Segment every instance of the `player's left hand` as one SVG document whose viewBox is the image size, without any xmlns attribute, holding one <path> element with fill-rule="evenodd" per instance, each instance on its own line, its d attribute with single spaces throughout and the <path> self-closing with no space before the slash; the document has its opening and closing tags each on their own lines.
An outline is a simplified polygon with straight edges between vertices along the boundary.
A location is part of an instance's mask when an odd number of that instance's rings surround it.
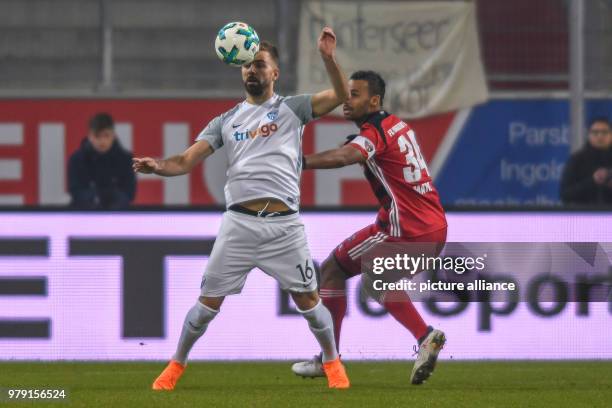
<svg viewBox="0 0 612 408">
<path fill-rule="evenodd" d="M 321 32 L 318 41 L 318 48 L 320 53 L 323 58 L 334 58 L 335 54 L 336 44 L 336 35 L 330 27 L 325 27 Z"/>
</svg>

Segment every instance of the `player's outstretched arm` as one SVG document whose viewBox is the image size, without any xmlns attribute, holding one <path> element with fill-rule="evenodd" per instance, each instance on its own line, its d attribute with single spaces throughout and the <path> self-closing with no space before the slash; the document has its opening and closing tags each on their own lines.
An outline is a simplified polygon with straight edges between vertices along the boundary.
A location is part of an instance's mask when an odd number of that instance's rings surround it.
<svg viewBox="0 0 612 408">
<path fill-rule="evenodd" d="M 336 46 L 336 38 L 335 34 L 331 28 L 325 27 L 322 31 L 318 41 L 318 48 L 324 63 L 333 88 L 317 93 L 312 96 L 312 111 L 314 117 L 320 117 L 330 112 L 342 103 L 347 100 L 349 96 L 348 85 L 345 75 L 336 60 L 335 54 Z"/>
<path fill-rule="evenodd" d="M 327 169 L 344 167 L 356 163 L 365 163 L 366 159 L 358 149 L 350 145 L 346 145 L 338 148 L 310 155 L 304 156 L 303 161 L 303 169 Z"/>
<path fill-rule="evenodd" d="M 201 140 L 195 143 L 181 154 L 165 159 L 156 159 L 148 157 L 133 159 L 133 171 L 148 174 L 153 173 L 162 176 L 176 176 L 186 174 L 198 163 L 213 153 L 214 151 L 207 140 Z"/>
</svg>

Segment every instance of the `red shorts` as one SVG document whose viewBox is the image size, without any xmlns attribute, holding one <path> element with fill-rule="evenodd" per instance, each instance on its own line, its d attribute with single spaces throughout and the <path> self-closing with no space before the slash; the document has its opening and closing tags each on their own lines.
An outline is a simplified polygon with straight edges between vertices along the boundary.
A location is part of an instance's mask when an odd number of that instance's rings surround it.
<svg viewBox="0 0 612 408">
<path fill-rule="evenodd" d="M 438 256 L 446 243 L 447 227 L 422 235 L 414 237 L 394 237 L 390 236 L 376 224 L 371 224 L 346 239 L 335 248 L 332 253 L 340 267 L 348 277 L 352 277 L 361 274 L 361 267 L 362 255 L 383 242 L 388 243 L 416 242 L 435 243 L 439 244 L 432 247 L 434 252 L 431 256 Z"/>
</svg>

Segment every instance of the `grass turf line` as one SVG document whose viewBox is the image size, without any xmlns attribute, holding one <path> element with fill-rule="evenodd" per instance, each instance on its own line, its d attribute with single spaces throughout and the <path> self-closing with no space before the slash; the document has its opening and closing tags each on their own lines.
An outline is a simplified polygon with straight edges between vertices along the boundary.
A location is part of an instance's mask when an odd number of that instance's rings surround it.
<svg viewBox="0 0 612 408">
<path fill-rule="evenodd" d="M 176 390 L 170 394 L 150 391 L 151 383 L 166 364 L 160 363 L 72 363 L 52 362 L 28 363 L 14 362 L 0 363 L 0 388 L 63 388 L 69 390 L 69 399 L 65 403 L 36 401 L 31 403 L 3 401 L 2 406 L 141 407 L 193 407 L 197 406 L 222 407 L 280 406 L 371 407 L 520 407 L 610 407 L 612 399 L 612 361 L 576 362 L 442 362 L 428 382 L 422 386 L 413 386 L 408 383 L 412 362 L 346 362 L 352 385 L 351 390 L 328 390 L 325 379 L 302 379 L 290 373 L 290 362 L 228 362 L 190 363 Z"/>
</svg>

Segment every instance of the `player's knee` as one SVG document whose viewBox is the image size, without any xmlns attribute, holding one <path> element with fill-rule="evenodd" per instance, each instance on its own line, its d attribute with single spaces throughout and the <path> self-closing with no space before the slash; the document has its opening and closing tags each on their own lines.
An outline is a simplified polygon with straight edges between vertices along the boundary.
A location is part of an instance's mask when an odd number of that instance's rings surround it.
<svg viewBox="0 0 612 408">
<path fill-rule="evenodd" d="M 321 267 L 321 287 L 331 289 L 341 289 L 345 287 L 345 283 L 346 277 L 344 273 L 340 268 L 336 260 L 333 256 L 329 256 L 323 263 Z"/>
<path fill-rule="evenodd" d="M 313 291 L 311 292 L 292 292 L 291 294 L 292 298 L 298 309 L 302 311 L 309 310 L 313 308 L 318 304 L 320 299 L 317 291 Z"/>
<path fill-rule="evenodd" d="M 322 303 L 316 292 L 313 292 L 300 297 L 304 302 L 300 305 L 298 305 L 298 312 L 305 318 L 312 329 L 320 330 L 326 328 L 331 327 L 332 323 L 330 312 Z"/>
<path fill-rule="evenodd" d="M 207 307 L 216 311 L 219 311 L 224 299 L 224 297 L 210 297 L 200 296 L 199 298 L 199 302 Z"/>
</svg>

